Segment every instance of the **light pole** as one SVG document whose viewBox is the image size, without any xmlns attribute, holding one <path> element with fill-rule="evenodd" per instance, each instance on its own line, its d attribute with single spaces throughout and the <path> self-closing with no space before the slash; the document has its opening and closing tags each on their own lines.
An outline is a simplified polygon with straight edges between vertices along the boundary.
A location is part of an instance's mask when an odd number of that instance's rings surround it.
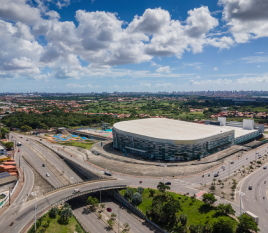
<svg viewBox="0 0 268 233">
<path fill-rule="evenodd" d="M 36 192 L 32 192 L 31 195 L 34 196 L 35 196 L 35 233 L 36 231 L 36 199 L 37 193 L 40 191 L 34 191 Z"/>
<path fill-rule="evenodd" d="M 164 182 L 164 168 L 168 165 L 163 164 L 161 165 L 163 168 L 163 184 Z"/>
<path fill-rule="evenodd" d="M 241 201 L 242 203 L 241 198 L 242 196 L 246 194 L 240 191 L 237 191 L 235 192 L 240 194 L 240 218 L 242 214 L 241 209 Z"/>
</svg>

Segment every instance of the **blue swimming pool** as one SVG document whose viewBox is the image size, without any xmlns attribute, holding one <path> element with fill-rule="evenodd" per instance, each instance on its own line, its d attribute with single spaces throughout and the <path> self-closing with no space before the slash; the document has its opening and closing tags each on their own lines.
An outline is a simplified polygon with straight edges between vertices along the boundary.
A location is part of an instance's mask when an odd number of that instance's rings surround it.
<svg viewBox="0 0 268 233">
<path fill-rule="evenodd" d="M 112 129 L 106 129 L 108 130 L 104 130 L 102 131 L 108 132 L 112 132 Z"/>
</svg>

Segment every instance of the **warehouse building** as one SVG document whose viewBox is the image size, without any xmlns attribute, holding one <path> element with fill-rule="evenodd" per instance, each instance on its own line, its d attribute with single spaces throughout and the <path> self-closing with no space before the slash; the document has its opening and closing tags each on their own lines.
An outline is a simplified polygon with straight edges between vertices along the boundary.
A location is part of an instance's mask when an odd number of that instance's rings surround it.
<svg viewBox="0 0 268 233">
<path fill-rule="evenodd" d="M 225 149 L 235 144 L 239 144 L 235 141 L 243 141 L 249 138 L 253 138 L 259 136 L 260 132 L 254 128 L 254 120 L 252 126 L 252 120 L 245 120 L 244 124 L 245 128 L 230 126 L 226 126 L 226 119 L 219 119 L 219 125 L 205 124 L 198 124 L 190 122 L 160 118 L 149 118 L 139 120 L 125 121 L 114 124 L 113 129 L 113 143 L 114 147 L 122 151 L 140 154 L 146 157 L 167 160 L 189 160 L 207 156 L 218 151 Z"/>
</svg>

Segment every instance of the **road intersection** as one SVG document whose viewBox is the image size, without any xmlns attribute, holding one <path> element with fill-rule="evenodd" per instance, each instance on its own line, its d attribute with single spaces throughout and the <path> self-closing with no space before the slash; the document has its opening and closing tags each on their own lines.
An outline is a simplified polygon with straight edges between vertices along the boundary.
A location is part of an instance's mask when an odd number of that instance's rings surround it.
<svg viewBox="0 0 268 233">
<path fill-rule="evenodd" d="M 268 225 L 265 220 L 268 215 L 268 204 L 266 196 L 267 185 L 263 183 L 268 177 L 268 169 L 266 170 L 261 168 L 248 176 L 241 181 L 238 186 L 238 191 L 243 191 L 246 195 L 242 197 L 242 209 L 247 210 L 259 216 L 260 220 L 259 227 L 262 233 L 268 232 Z M 222 180 L 228 177 L 243 166 L 249 165 L 251 161 L 256 160 L 257 153 L 258 151 L 260 156 L 265 154 L 267 149 L 267 145 L 263 145 L 256 150 L 245 152 L 243 156 L 235 160 L 233 164 L 225 164 L 225 170 L 219 167 L 213 170 L 201 174 L 197 174 L 193 176 L 181 178 L 165 178 L 166 181 L 171 181 L 171 191 L 183 193 L 197 194 L 201 191 L 194 188 L 201 183 L 211 183 L 214 178 L 214 174 L 219 172 L 219 176 L 216 178 Z M 26 223 L 32 220 L 33 216 L 33 202 L 30 201 L 23 205 L 23 197 L 26 191 L 30 190 L 23 187 L 22 191 L 16 201 L 16 204 L 19 203 L 20 207 L 13 215 L 7 214 L 13 209 L 12 205 L 3 216 L 5 216 L 5 222 L 1 217 L 0 226 L 0 232 L 18 232 L 24 227 Z M 90 188 L 99 187 L 102 185 L 112 186 L 110 185 L 122 185 L 137 186 L 156 188 L 157 184 L 163 179 L 157 178 L 142 178 L 119 174 L 114 174 L 113 177 L 117 178 L 117 180 L 100 182 L 88 184 L 82 184 L 78 186 L 82 191 Z M 70 194 L 73 188 L 68 188 L 44 197 L 37 200 L 38 206 L 38 213 L 46 209 L 53 203 Z M 60 154 L 71 159 L 76 159 L 76 162 L 82 163 L 88 169 L 103 175 L 103 171 L 93 166 L 78 159 L 70 157 L 70 154 L 65 151 L 59 150 Z M 30 185 L 32 177 L 30 174 L 31 169 L 28 167 L 25 173 L 25 185 Z M 53 150 L 58 151 L 56 147 L 48 142 L 43 141 L 41 142 Z M 230 202 L 239 216 L 240 206 Z M 227 200 L 217 197 L 219 203 L 229 203 Z M 12 220 L 13 222 L 15 217 L 15 224 L 11 228 L 9 225 Z M 249 184 L 253 184 L 253 190 L 248 190 Z M 36 146 L 36 150 L 40 149 L 39 153 L 44 153 L 40 147 Z M 28 147 L 24 153 L 32 153 Z M 22 165 L 27 167 L 27 163 Z M 138 183 L 142 179 L 142 184 Z M 35 137 L 27 137 L 34 139 Z M 24 141 L 24 143 L 28 143 L 28 141 Z M 11 134 L 15 137 L 16 134 Z M 52 159 L 49 156 L 48 159 Z M 131 223 L 134 220 L 130 220 Z M 237 193 L 237 198 L 239 197 Z"/>
</svg>

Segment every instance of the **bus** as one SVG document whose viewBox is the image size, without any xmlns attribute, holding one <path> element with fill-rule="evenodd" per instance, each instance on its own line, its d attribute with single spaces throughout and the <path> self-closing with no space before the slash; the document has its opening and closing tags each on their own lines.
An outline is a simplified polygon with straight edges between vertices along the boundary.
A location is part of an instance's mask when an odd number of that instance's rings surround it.
<svg viewBox="0 0 268 233">
<path fill-rule="evenodd" d="M 259 222 L 259 217 L 248 211 L 246 211 L 243 213 L 254 219 L 255 223 L 258 224 Z"/>
</svg>

